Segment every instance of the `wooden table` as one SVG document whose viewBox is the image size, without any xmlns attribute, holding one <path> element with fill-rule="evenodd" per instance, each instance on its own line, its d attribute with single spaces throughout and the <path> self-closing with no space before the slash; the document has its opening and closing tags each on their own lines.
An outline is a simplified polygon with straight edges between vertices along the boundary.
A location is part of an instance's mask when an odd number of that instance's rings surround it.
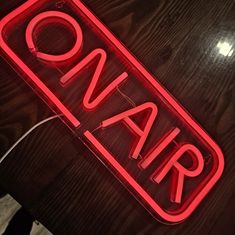
<svg viewBox="0 0 235 235">
<path fill-rule="evenodd" d="M 230 56 L 225 56 L 219 53 L 218 43 L 229 42 L 235 48 L 235 0 L 201 0 L 197 1 L 189 0 L 95 0 L 83 0 L 101 19 L 107 25 L 159 80 L 185 107 L 195 118 L 212 136 L 222 148 L 225 158 L 225 169 L 221 179 L 189 219 L 180 224 L 172 226 L 162 224 L 151 217 L 146 211 L 93 155 L 83 145 L 78 143 L 64 124 L 59 120 L 54 120 L 41 126 L 29 135 L 8 157 L 0 167 L 0 185 L 50 230 L 55 234 L 173 234 L 235 234 L 235 86 L 235 52 Z M 0 157 L 4 154 L 14 142 L 35 124 L 53 114 L 49 109 L 31 90 L 3 59 L 0 59 Z M 23 0 L 8 0 L 0 2 L 0 14 L 1 18 L 24 2 Z"/>
</svg>

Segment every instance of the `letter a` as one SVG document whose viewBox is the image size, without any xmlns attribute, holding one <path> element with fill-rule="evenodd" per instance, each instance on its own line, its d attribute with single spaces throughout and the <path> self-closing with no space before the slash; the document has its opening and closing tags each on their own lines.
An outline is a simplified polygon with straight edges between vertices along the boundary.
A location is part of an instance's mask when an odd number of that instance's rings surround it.
<svg viewBox="0 0 235 235">
<path fill-rule="evenodd" d="M 106 127 L 118 122 L 123 121 L 138 137 L 139 135 L 139 140 L 137 144 L 131 153 L 131 157 L 135 159 L 137 159 L 149 134 L 149 133 L 157 115 L 158 110 L 156 105 L 151 102 L 147 102 L 143 104 L 126 111 L 108 119 L 104 120 L 101 124 L 102 127 Z M 147 116 L 147 121 L 143 129 L 140 128 L 130 117 L 138 114 L 147 110 L 151 111 Z"/>
</svg>

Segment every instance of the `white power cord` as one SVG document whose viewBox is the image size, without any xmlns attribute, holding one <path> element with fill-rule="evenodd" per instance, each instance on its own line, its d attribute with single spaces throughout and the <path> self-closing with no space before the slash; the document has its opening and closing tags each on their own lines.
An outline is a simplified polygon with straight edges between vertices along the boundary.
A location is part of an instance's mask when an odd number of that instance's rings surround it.
<svg viewBox="0 0 235 235">
<path fill-rule="evenodd" d="M 3 162 L 16 146 L 24 139 L 34 130 L 38 127 L 44 124 L 45 123 L 57 118 L 63 115 L 55 115 L 53 116 L 52 116 L 43 120 L 35 125 L 31 128 L 21 137 L 13 144 L 10 148 L 3 156 L 0 160 L 0 165 Z"/>
</svg>

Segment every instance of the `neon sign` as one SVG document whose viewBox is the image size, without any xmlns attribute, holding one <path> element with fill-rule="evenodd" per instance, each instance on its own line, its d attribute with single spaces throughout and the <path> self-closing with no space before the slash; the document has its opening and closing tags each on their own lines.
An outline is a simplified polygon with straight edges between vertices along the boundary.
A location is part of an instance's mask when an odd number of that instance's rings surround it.
<svg viewBox="0 0 235 235">
<path fill-rule="evenodd" d="M 224 166 L 223 154 L 218 146 L 211 138 L 191 117 L 183 108 L 161 85 L 88 8 L 79 0 L 65 0 L 63 6 L 58 7 L 57 1 L 41 0 L 30 0 L 4 18 L 0 23 L 0 42 L 1 50 L 6 58 L 15 68 L 42 99 L 57 113 L 63 113 L 62 120 L 129 190 L 154 217 L 173 223 L 182 221 L 192 213 L 218 180 L 222 173 Z M 58 27 L 63 26 L 73 37 L 73 44 L 69 50 L 61 52 L 43 51 L 39 39 L 43 30 L 52 27 Z M 48 44 L 54 46 L 54 40 L 56 36 L 52 34 Z"/>
</svg>

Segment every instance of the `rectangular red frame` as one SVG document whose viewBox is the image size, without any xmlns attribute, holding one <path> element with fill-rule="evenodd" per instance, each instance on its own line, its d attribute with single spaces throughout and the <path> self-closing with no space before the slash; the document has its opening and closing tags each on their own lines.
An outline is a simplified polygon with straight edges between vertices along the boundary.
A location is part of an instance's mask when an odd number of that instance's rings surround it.
<svg viewBox="0 0 235 235">
<path fill-rule="evenodd" d="M 88 131 L 83 134 L 88 140 L 88 146 L 103 156 L 101 159 L 106 161 L 105 165 L 111 166 L 116 171 L 115 175 L 130 188 L 131 187 L 131 191 L 154 215 L 158 215 L 163 219 L 169 222 L 179 222 L 187 218 L 195 209 L 201 201 L 208 193 L 221 176 L 224 168 L 224 158 L 222 152 L 219 147 L 211 138 L 191 117 L 181 106 L 144 67 L 126 48 L 106 27 L 80 0 L 70 0 L 86 18 L 89 23 L 93 24 L 106 40 L 119 51 L 122 56 L 131 63 L 131 65 L 137 69 L 149 83 L 164 99 L 173 112 L 178 114 L 200 139 L 202 139 L 212 151 L 216 165 L 214 166 L 213 175 L 204 186 L 202 190 L 197 194 L 189 206 L 185 207 L 179 214 L 171 214 L 162 209 L 157 203 L 115 159 L 101 143 Z M 10 48 L 5 41 L 3 36 L 4 28 L 9 22 L 21 13 L 41 0 L 28 0 L 27 2 L 15 10 L 0 21 L 0 46 L 6 57 L 16 66 L 17 70 L 26 75 L 28 80 L 44 95 L 40 98 L 47 98 L 46 102 L 48 106 L 54 110 L 54 106 L 65 115 L 65 116 L 73 126 L 78 127 L 80 126 L 80 122 L 46 86 L 41 81 L 36 75 Z M 49 103 L 52 102 L 53 106 Z"/>
</svg>

